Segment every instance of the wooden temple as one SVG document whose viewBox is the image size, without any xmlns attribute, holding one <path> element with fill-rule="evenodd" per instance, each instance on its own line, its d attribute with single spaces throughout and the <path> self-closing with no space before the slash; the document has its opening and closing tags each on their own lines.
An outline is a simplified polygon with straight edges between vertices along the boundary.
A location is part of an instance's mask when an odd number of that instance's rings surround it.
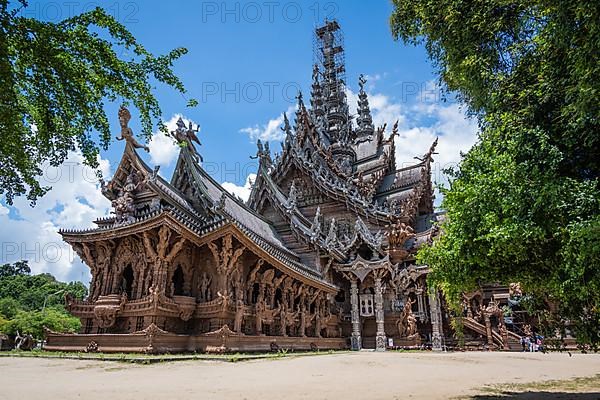
<svg viewBox="0 0 600 400">
<path fill-rule="evenodd" d="M 359 78 L 358 113 L 351 116 L 345 92 L 343 50 L 337 22 L 331 21 L 316 30 L 319 47 L 318 61 L 314 67 L 309 107 L 300 93 L 293 126 L 284 114 L 284 139 L 280 154 L 272 155 L 268 143 L 258 143 L 259 168 L 247 203 L 229 193 L 202 168 L 195 130 L 181 121 L 172 135 L 180 144 L 179 158 L 171 181 L 165 180 L 136 153 L 141 147 L 128 126 L 129 112 L 123 107 L 119 114 L 126 149 L 111 181 L 102 184 L 102 193 L 113 202 L 114 216 L 95 221 L 97 228 L 82 230 L 61 230 L 62 238 L 71 245 L 92 273 L 89 297 L 83 301 L 68 299 L 68 310 L 82 320 L 82 330 L 76 334 L 47 333 L 47 350 L 175 352 L 192 351 L 258 351 L 278 349 L 350 349 L 429 346 L 435 350 L 441 350 L 447 318 L 439 294 L 426 288 L 427 267 L 415 264 L 416 250 L 436 235 L 431 168 L 436 143 L 413 166 L 397 168 L 395 157 L 396 123 L 388 133 L 385 126 L 374 127 L 363 77 Z"/>
</svg>

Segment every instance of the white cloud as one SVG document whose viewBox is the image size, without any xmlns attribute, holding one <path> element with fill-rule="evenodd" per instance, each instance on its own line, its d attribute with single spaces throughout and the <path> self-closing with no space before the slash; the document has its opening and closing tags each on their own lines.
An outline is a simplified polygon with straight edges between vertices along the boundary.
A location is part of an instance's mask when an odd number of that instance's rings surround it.
<svg viewBox="0 0 600 400">
<path fill-rule="evenodd" d="M 460 161 L 460 153 L 468 151 L 477 140 L 477 123 L 466 116 L 457 103 L 440 103 L 439 89 L 435 87 L 433 82 L 427 82 L 427 89 L 414 104 L 394 101 L 391 97 L 380 93 L 370 93 L 368 97 L 374 124 L 377 128 L 387 122 L 386 132 L 389 134 L 395 121 L 399 122 L 399 135 L 396 139 L 396 159 L 398 168 L 405 166 L 413 165 L 418 161 L 413 157 L 422 155 L 426 153 L 435 139 L 439 137 L 432 171 L 434 183 L 443 183 L 448 181 L 442 172 L 445 168 L 455 165 Z M 358 96 L 348 88 L 346 92 L 352 114 L 356 114 Z"/>
<path fill-rule="evenodd" d="M 259 126 L 257 123 L 256 125 L 240 129 L 239 132 L 248 134 L 251 140 L 255 141 L 259 140 L 264 141 L 280 141 L 284 139 L 285 133 L 280 129 L 283 124 L 283 114 L 282 114 L 276 118 L 270 120 L 266 124 Z M 286 112 L 288 119 L 292 119 L 292 114 L 296 111 L 296 106 L 290 106 Z"/>
<path fill-rule="evenodd" d="M 154 165 L 159 165 L 163 167 L 169 166 L 177 157 L 179 153 L 179 147 L 170 134 L 159 131 L 153 133 L 150 141 L 148 144 L 151 160 Z M 197 125 L 194 121 L 187 119 L 182 114 L 174 114 L 169 121 L 164 122 L 167 128 L 168 132 L 172 132 L 177 128 L 176 123 L 180 116 L 188 127 L 191 121 L 195 127 Z"/>
<path fill-rule="evenodd" d="M 0 206 L 0 224 L 4 227 L 0 231 L 0 240 L 2 248 L 0 252 L 0 262 L 4 263 L 27 259 L 34 273 L 48 272 L 63 280 L 81 280 L 86 284 L 89 279 L 89 272 L 70 247 L 62 239 L 58 232 L 59 228 L 92 227 L 95 219 L 109 214 L 110 202 L 102 195 L 93 169 L 84 166 L 81 152 L 71 152 L 61 166 L 43 168 L 44 173 L 40 180 L 43 186 L 49 185 L 53 187 L 46 195 L 39 199 L 35 207 L 31 207 L 27 199 L 23 197 L 16 198 L 13 205 L 8 207 Z M 106 179 L 110 174 L 110 164 L 108 160 L 99 158 L 100 168 Z"/>
<path fill-rule="evenodd" d="M 397 167 L 409 166 L 417 162 L 413 157 L 425 154 L 437 136 L 438 142 L 432 168 L 432 179 L 435 185 L 446 185 L 448 180 L 443 171 L 447 168 L 457 165 L 460 160 L 460 154 L 468 151 L 476 143 L 478 127 L 475 121 L 466 117 L 458 104 L 435 104 L 413 106 L 414 113 L 412 117 L 418 120 L 416 121 L 411 119 L 408 124 L 399 129 L 399 135 L 396 139 L 396 153 Z M 436 189 L 436 206 L 441 202 L 441 197 Z M 417 122 L 421 119 L 425 119 L 431 122 L 426 124 Z"/>
<path fill-rule="evenodd" d="M 245 186 L 239 186 L 234 183 L 230 182 L 223 182 L 222 187 L 232 194 L 241 197 L 245 202 L 249 198 L 253 183 L 256 179 L 256 174 L 249 174 L 244 185 Z"/>
</svg>

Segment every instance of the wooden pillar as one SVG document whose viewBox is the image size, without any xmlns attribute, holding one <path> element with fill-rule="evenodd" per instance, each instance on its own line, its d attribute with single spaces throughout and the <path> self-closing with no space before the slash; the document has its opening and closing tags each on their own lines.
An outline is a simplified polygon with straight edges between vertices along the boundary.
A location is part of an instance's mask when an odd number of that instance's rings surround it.
<svg viewBox="0 0 600 400">
<path fill-rule="evenodd" d="M 358 292 L 359 292 L 358 287 L 357 279 L 352 277 L 351 282 L 351 287 L 350 291 L 351 297 L 351 318 L 352 326 L 351 345 L 351 349 L 357 351 L 362 348 L 362 341 L 360 329 L 359 303 Z"/>
<path fill-rule="evenodd" d="M 491 350 L 493 346 L 493 340 L 491 322 L 489 313 L 485 313 L 484 316 L 485 325 L 486 329 L 486 333 L 488 344 Z"/>
<path fill-rule="evenodd" d="M 442 327 L 441 312 L 438 294 L 436 289 L 430 289 L 429 299 L 430 307 L 430 313 L 432 328 L 432 351 L 443 351 L 442 342 Z"/>
<path fill-rule="evenodd" d="M 508 341 L 508 331 L 506 326 L 503 320 L 503 314 L 502 314 L 498 316 L 500 322 L 499 325 L 499 330 L 502 338 L 503 344 L 503 349 L 506 350 L 510 350 L 510 347 Z"/>
<path fill-rule="evenodd" d="M 375 293 L 374 297 L 375 303 L 376 331 L 376 351 L 386 351 L 386 337 L 384 325 L 383 295 L 382 288 L 382 284 L 381 277 L 375 274 Z"/>
<path fill-rule="evenodd" d="M 416 290 L 415 295 L 416 293 L 418 312 L 420 316 L 421 320 L 421 321 L 425 321 L 429 318 L 427 318 L 427 313 L 425 307 L 425 303 L 423 293 L 423 289 L 420 288 Z"/>
</svg>

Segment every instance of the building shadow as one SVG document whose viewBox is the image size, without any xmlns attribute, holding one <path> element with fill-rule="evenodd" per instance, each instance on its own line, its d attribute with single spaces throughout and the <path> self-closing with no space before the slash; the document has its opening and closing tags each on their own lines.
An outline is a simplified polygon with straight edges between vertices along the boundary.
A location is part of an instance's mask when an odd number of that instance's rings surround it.
<svg viewBox="0 0 600 400">
<path fill-rule="evenodd" d="M 473 400 L 529 400 L 574 400 L 600 400 L 600 392 L 580 393 L 554 392 L 539 391 L 513 392 L 507 391 L 500 394 L 490 395 L 477 395 L 472 397 Z"/>
</svg>

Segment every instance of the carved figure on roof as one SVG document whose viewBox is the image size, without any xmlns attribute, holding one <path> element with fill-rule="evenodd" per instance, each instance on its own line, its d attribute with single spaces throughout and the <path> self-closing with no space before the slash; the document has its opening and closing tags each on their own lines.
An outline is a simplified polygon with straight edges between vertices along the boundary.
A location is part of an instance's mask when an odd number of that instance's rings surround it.
<svg viewBox="0 0 600 400">
<path fill-rule="evenodd" d="M 214 206 L 214 210 L 218 212 L 222 211 L 225 209 L 227 196 L 225 192 L 223 192 L 220 197 L 218 201 L 216 202 Z"/>
<path fill-rule="evenodd" d="M 335 247 L 338 242 L 337 231 L 337 227 L 335 218 L 332 218 L 329 227 L 329 229 L 325 244 L 330 248 Z"/>
<path fill-rule="evenodd" d="M 295 207 L 297 205 L 298 195 L 298 190 L 296 187 L 296 182 L 294 179 L 291 184 L 288 195 L 288 200 L 291 207 Z"/>
<path fill-rule="evenodd" d="M 291 140 L 292 132 L 290 124 L 286 113 L 283 113 L 284 125 L 282 128 L 280 128 L 282 131 L 286 133 L 286 145 L 289 139 L 290 140 Z"/>
<path fill-rule="evenodd" d="M 340 168 L 343 173 L 349 176 L 352 172 L 352 162 L 350 156 L 346 156 L 341 159 L 340 164 Z"/>
<path fill-rule="evenodd" d="M 304 107 L 302 91 L 298 91 L 296 98 L 298 102 L 299 109 Z"/>
<path fill-rule="evenodd" d="M 131 115 L 129 111 L 126 107 L 122 105 L 118 112 L 119 121 L 121 128 L 120 137 L 117 137 L 117 140 L 125 140 L 129 143 L 135 148 L 143 148 L 147 153 L 150 149 L 146 146 L 139 143 L 135 138 L 132 129 L 128 127 L 128 123 L 131 119 Z"/>
<path fill-rule="evenodd" d="M 397 136 L 399 136 L 398 130 L 398 126 L 399 122 L 397 119 L 393 126 L 392 131 L 392 132 L 386 141 L 386 144 L 390 144 L 390 145 L 394 144 L 394 138 Z"/>
<path fill-rule="evenodd" d="M 189 126 L 186 127 L 185 123 L 180 116 L 176 124 L 176 130 L 170 132 L 171 134 L 176 140 L 180 145 L 188 146 L 192 154 L 200 159 L 200 161 L 204 161 L 202 157 L 198 152 L 196 148 L 192 142 L 196 142 L 198 145 L 202 145 L 196 134 L 199 130 L 199 124 L 194 130 L 193 124 L 190 120 Z"/>
<path fill-rule="evenodd" d="M 124 193 L 111 202 L 114 209 L 115 218 L 117 223 L 122 223 L 126 222 L 129 223 L 135 220 L 134 216 L 135 210 L 133 199 L 129 194 Z"/>
<path fill-rule="evenodd" d="M 383 142 L 384 137 L 384 133 L 386 129 L 387 125 L 387 123 L 384 123 L 383 125 L 378 128 L 377 127 L 376 133 L 377 143 L 380 147 Z"/>
<path fill-rule="evenodd" d="M 252 156 L 249 158 L 254 159 L 259 159 L 267 168 L 271 166 L 272 165 L 272 161 L 269 147 L 268 142 L 265 142 L 264 147 L 262 142 L 259 138 L 257 141 L 257 152 L 255 156 Z"/>
<path fill-rule="evenodd" d="M 104 179 L 100 178 L 99 180 L 101 188 L 101 191 L 104 196 L 110 200 L 114 200 L 118 195 L 118 190 L 116 190 L 114 181 L 113 180 L 106 182 Z"/>
<path fill-rule="evenodd" d="M 409 225 L 404 222 L 400 221 L 395 221 L 386 226 L 386 230 L 385 235 L 388 239 L 390 249 L 394 250 L 398 250 L 403 248 L 405 242 L 409 239 L 415 237 L 414 229 Z"/>
<path fill-rule="evenodd" d="M 364 91 L 364 87 L 367 81 L 364 75 L 365 74 L 360 74 L 359 77 L 358 81 L 359 83 L 359 87 L 361 91 Z"/>
<path fill-rule="evenodd" d="M 321 235 L 322 229 L 321 224 L 322 226 L 322 217 L 321 213 L 320 206 L 318 206 L 313 220 L 311 228 L 313 241 L 315 240 Z"/>
<path fill-rule="evenodd" d="M 413 157 L 416 159 L 423 162 L 424 161 L 431 161 L 434 154 L 436 154 L 435 149 L 438 143 L 439 138 L 436 137 L 436 138 L 430 147 L 427 153 L 424 154 L 422 158 L 420 157 Z"/>
</svg>

